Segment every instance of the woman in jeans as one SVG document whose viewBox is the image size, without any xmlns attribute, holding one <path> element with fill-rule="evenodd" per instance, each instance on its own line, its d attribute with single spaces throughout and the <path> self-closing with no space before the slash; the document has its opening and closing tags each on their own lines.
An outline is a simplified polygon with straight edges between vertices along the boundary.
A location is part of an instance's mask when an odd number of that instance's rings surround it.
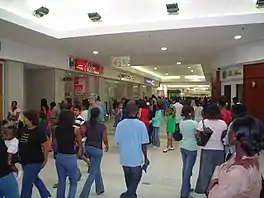
<svg viewBox="0 0 264 198">
<path fill-rule="evenodd" d="M 202 131 L 206 128 L 210 128 L 213 132 L 209 140 L 205 146 L 201 148 L 200 166 L 199 175 L 197 180 L 195 192 L 199 194 L 206 194 L 207 189 L 214 171 L 215 167 L 220 165 L 224 162 L 225 156 L 224 147 L 222 141 L 225 136 L 227 128 L 226 123 L 222 119 L 220 108 L 215 104 L 208 106 L 206 112 L 205 119 L 199 122 L 196 133 L 198 137 Z"/>
<path fill-rule="evenodd" d="M 5 144 L 4 140 L 0 139 L 0 182 L 0 198 L 6 197 L 7 198 L 19 198 L 19 194 L 18 185 L 15 177 L 13 173 L 10 165 L 8 162 L 8 155 L 7 148 Z"/>
<path fill-rule="evenodd" d="M 23 172 L 22 187 L 21 194 L 21 198 L 29 198 L 32 196 L 32 192 L 33 184 L 36 186 L 39 191 L 41 198 L 47 198 L 51 196 L 44 183 L 39 177 L 39 172 L 43 169 L 47 162 L 49 150 L 48 145 L 48 140 L 47 136 L 44 131 L 39 128 L 39 112 L 34 110 L 29 110 L 24 112 L 24 122 L 26 126 L 25 128 L 21 129 L 21 132 L 18 137 L 19 141 L 19 153 L 21 161 Z"/>
<path fill-rule="evenodd" d="M 195 137 L 195 134 L 198 124 L 196 121 L 192 120 L 194 117 L 194 111 L 193 107 L 188 106 L 184 106 L 182 110 L 182 114 L 184 118 L 181 122 L 179 126 L 180 127 L 180 131 L 183 137 L 181 142 L 180 145 L 183 165 L 182 166 L 182 179 L 181 194 L 181 198 L 189 198 L 191 189 L 191 182 L 190 182 L 194 165 L 195 165 L 197 154 L 197 145 Z"/>
<path fill-rule="evenodd" d="M 77 189 L 78 177 L 76 173 L 78 169 L 76 152 L 74 148 L 75 144 L 75 139 L 79 147 L 78 151 L 78 155 L 81 156 L 82 154 L 82 146 L 81 135 L 78 127 L 75 127 L 75 118 L 74 113 L 70 110 L 62 110 L 59 115 L 58 125 L 55 131 L 55 135 L 57 142 L 57 147 L 56 166 L 58 177 L 57 194 L 57 198 L 65 198 L 66 179 L 68 175 L 70 181 L 70 185 L 69 192 L 67 198 L 75 198 Z"/>
<path fill-rule="evenodd" d="M 96 188 L 96 194 L 98 195 L 104 193 L 104 187 L 101 172 L 101 162 L 103 154 L 103 150 L 102 143 L 103 141 L 105 145 L 105 150 L 107 153 L 108 149 L 108 141 L 106 129 L 106 126 L 102 123 L 98 121 L 99 119 L 100 113 L 100 109 L 96 107 L 95 107 L 91 109 L 90 119 L 89 121 L 85 123 L 87 130 L 86 136 L 87 138 L 85 145 L 87 147 L 85 148 L 86 154 L 89 158 L 91 163 L 90 166 L 90 173 L 85 183 L 80 195 L 80 198 L 88 198 L 89 196 L 92 184 L 95 182 Z"/>
</svg>

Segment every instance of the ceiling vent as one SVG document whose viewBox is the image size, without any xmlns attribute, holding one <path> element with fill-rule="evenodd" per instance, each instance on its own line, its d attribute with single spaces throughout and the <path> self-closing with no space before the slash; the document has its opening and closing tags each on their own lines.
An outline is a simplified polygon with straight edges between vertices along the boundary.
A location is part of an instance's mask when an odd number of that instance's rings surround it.
<svg viewBox="0 0 264 198">
<path fill-rule="evenodd" d="M 166 4 L 167 11 L 169 15 L 176 15 L 180 12 L 179 11 L 178 3 L 174 3 L 170 4 Z"/>
<path fill-rule="evenodd" d="M 49 9 L 43 6 L 33 12 L 33 15 L 38 18 L 40 18 L 48 14 L 49 13 Z"/>
<path fill-rule="evenodd" d="M 90 18 L 92 22 L 100 22 L 101 20 L 101 16 L 96 12 L 94 13 L 88 13 L 88 17 Z"/>
<path fill-rule="evenodd" d="M 264 8 L 264 0 L 257 0 L 256 7 L 259 8 Z"/>
</svg>

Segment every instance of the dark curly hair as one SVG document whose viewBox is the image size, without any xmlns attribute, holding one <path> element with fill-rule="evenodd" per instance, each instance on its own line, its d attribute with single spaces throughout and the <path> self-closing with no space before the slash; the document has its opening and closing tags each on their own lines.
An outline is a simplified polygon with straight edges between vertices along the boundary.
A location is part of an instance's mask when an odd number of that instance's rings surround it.
<svg viewBox="0 0 264 198">
<path fill-rule="evenodd" d="M 232 124 L 232 129 L 237 136 L 237 140 L 241 143 L 241 148 L 245 151 L 248 156 L 253 156 L 263 150 L 264 146 L 264 126 L 262 122 L 254 117 L 250 116 L 246 116 L 244 117 L 235 119 L 233 123 Z"/>
<path fill-rule="evenodd" d="M 217 120 L 222 119 L 221 111 L 219 107 L 215 104 L 211 104 L 211 106 L 210 104 L 208 108 L 207 108 L 205 117 L 210 120 Z"/>
</svg>

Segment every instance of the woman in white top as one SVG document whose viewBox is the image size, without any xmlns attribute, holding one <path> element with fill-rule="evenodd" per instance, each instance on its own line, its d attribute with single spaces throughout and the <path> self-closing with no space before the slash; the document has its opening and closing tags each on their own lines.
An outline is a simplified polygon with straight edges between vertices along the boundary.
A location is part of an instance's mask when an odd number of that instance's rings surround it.
<svg viewBox="0 0 264 198">
<path fill-rule="evenodd" d="M 195 102 L 195 106 L 193 107 L 194 109 L 195 115 L 195 119 L 198 123 L 199 122 L 202 120 L 203 116 L 203 107 L 201 105 L 200 100 L 196 99 Z"/>
<path fill-rule="evenodd" d="M 12 101 L 11 104 L 11 108 L 8 114 L 7 120 L 8 119 L 10 121 L 15 121 L 13 122 L 21 120 L 21 116 L 20 113 L 21 115 L 21 110 L 19 109 L 17 105 L 18 105 L 17 101 Z"/>
<path fill-rule="evenodd" d="M 209 140 L 205 146 L 201 148 L 200 165 L 199 175 L 197 180 L 195 192 L 199 194 L 206 194 L 208 186 L 212 177 L 215 167 L 220 165 L 224 162 L 225 156 L 224 148 L 222 140 L 226 133 L 227 127 L 226 123 L 222 119 L 220 110 L 217 105 L 212 105 L 208 107 L 206 113 L 206 117 L 204 120 L 204 126 L 202 121 L 198 124 L 197 133 L 197 137 L 203 131 L 204 127 L 210 128 L 213 132 Z"/>
</svg>

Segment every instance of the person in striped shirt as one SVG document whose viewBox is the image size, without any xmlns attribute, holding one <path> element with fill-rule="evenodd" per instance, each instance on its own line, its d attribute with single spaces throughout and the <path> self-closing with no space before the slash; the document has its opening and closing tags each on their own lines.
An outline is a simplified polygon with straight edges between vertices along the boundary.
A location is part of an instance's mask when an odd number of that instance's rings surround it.
<svg viewBox="0 0 264 198">
<path fill-rule="evenodd" d="M 81 130 L 81 134 L 82 132 L 81 128 L 85 122 L 84 118 L 81 115 L 81 110 L 82 110 L 80 105 L 75 105 L 73 109 L 75 117 L 76 117 L 74 125 L 74 127 L 79 129 Z M 80 157 L 78 157 L 86 163 L 89 168 L 90 162 L 89 160 L 84 154 Z M 78 152 L 78 147 L 76 147 L 76 152 Z M 83 137 L 83 134 L 82 135 Z M 83 141 L 84 143 L 84 140 Z"/>
</svg>

